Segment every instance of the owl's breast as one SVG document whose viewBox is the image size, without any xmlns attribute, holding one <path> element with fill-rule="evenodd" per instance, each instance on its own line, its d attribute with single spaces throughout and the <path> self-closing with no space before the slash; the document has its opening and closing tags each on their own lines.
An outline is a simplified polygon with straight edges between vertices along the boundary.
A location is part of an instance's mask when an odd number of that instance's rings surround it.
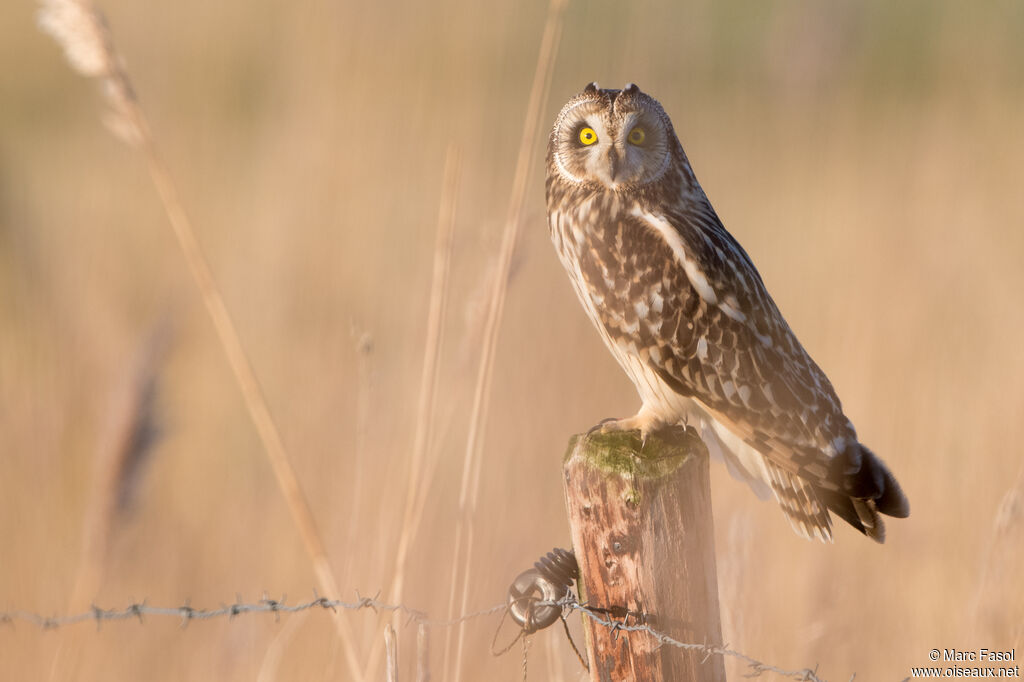
<svg viewBox="0 0 1024 682">
<path fill-rule="evenodd" d="M 675 332 L 675 325 L 682 323 L 686 314 L 696 312 L 687 303 L 694 291 L 666 243 L 636 218 L 629 203 L 613 193 L 595 193 L 566 208 L 556 208 L 549 213 L 552 241 L 582 303 L 596 323 L 600 322 L 615 337 L 625 337 L 645 347 L 659 345 L 659 338 Z"/>
<path fill-rule="evenodd" d="M 577 202 L 569 208 L 551 210 L 549 217 L 553 242 L 583 307 L 609 349 L 636 386 L 645 404 L 667 417 L 680 417 L 689 401 L 661 378 L 657 370 L 673 363 L 678 349 L 673 345 L 692 335 L 694 325 L 687 315 L 699 315 L 696 295 L 667 245 L 632 215 L 628 203 L 615 195 L 609 197 L 598 195 Z"/>
</svg>

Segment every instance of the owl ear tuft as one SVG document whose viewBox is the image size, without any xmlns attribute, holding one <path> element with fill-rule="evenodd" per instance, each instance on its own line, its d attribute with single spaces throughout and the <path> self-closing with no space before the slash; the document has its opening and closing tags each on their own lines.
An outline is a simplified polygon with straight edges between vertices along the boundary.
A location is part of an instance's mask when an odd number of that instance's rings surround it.
<svg viewBox="0 0 1024 682">
<path fill-rule="evenodd" d="M 623 94 L 630 95 L 636 94 L 640 92 L 639 88 L 633 83 L 627 83 L 625 87 L 622 92 Z"/>
<path fill-rule="evenodd" d="M 597 93 L 599 89 L 598 83 L 596 82 L 591 82 L 587 84 L 583 91 L 586 94 Z"/>
</svg>

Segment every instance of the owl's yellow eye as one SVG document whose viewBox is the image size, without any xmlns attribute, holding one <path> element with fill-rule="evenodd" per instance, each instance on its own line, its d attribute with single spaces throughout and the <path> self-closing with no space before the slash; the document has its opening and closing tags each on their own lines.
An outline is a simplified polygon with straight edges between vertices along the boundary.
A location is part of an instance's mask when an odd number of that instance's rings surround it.
<svg viewBox="0 0 1024 682">
<path fill-rule="evenodd" d="M 644 129 L 638 126 L 631 130 L 628 136 L 628 141 L 634 145 L 641 145 L 644 143 L 646 135 Z"/>
<path fill-rule="evenodd" d="M 584 145 L 593 145 L 597 140 L 597 136 L 595 131 L 589 127 L 583 127 L 579 133 L 579 140 Z"/>
</svg>

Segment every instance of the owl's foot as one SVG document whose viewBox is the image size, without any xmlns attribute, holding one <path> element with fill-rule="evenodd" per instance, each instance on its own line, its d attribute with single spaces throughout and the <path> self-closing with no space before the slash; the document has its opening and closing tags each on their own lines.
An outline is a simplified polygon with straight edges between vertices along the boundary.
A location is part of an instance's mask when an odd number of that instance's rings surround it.
<svg viewBox="0 0 1024 682">
<path fill-rule="evenodd" d="M 603 420 L 597 425 L 588 431 L 588 435 L 596 432 L 602 434 L 625 431 L 639 430 L 641 434 L 641 442 L 645 445 L 649 435 L 667 426 L 667 422 L 652 414 L 642 410 L 637 415 L 621 419 L 611 418 Z"/>
</svg>

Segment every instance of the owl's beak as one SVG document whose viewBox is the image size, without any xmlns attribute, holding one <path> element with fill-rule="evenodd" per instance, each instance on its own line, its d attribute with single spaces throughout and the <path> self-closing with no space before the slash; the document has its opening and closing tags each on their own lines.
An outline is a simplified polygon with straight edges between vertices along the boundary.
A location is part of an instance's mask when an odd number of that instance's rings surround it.
<svg viewBox="0 0 1024 682">
<path fill-rule="evenodd" d="M 619 169 L 620 161 L 620 157 L 618 152 L 614 146 L 609 148 L 607 156 L 608 160 L 608 174 L 610 179 L 614 184 Z"/>
</svg>

